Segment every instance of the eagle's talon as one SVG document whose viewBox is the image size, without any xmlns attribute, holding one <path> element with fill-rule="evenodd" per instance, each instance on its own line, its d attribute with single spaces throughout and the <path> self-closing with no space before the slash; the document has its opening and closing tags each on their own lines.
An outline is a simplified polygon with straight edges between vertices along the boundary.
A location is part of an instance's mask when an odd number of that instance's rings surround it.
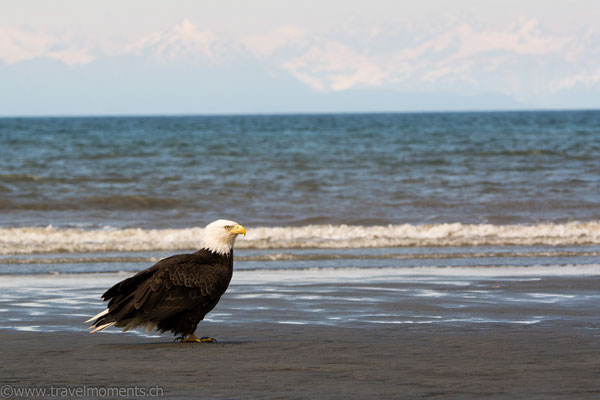
<svg viewBox="0 0 600 400">
<path fill-rule="evenodd" d="M 191 334 L 187 337 L 182 336 L 180 337 L 176 337 L 174 341 L 176 342 L 183 343 L 191 342 L 202 343 L 218 343 L 217 340 L 211 337 L 203 337 L 199 338 L 192 334 Z"/>
</svg>

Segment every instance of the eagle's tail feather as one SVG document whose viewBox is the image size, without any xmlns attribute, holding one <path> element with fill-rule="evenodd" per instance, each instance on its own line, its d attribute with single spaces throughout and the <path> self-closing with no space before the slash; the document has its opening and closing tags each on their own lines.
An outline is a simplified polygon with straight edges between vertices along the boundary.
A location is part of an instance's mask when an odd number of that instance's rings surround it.
<svg viewBox="0 0 600 400">
<path fill-rule="evenodd" d="M 103 311 L 99 313 L 91 318 L 85 321 L 85 323 L 87 323 L 92 322 L 92 321 L 100 318 L 109 313 L 109 309 L 108 308 Z"/>
<path fill-rule="evenodd" d="M 108 323 L 100 325 L 96 327 L 91 331 L 89 332 L 91 333 L 95 333 L 95 332 L 103 330 L 116 324 L 116 321 L 113 321 Z M 94 327 L 93 325 L 92 327 Z"/>
</svg>

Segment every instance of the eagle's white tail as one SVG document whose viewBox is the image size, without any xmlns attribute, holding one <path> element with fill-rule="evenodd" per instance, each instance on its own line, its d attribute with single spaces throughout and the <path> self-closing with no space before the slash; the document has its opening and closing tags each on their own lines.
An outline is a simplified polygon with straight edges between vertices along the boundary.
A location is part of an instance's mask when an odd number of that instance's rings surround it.
<svg viewBox="0 0 600 400">
<path fill-rule="evenodd" d="M 103 330 L 116 324 L 116 321 L 114 321 L 109 323 L 101 325 L 95 328 L 94 330 L 90 331 L 90 333 L 95 333 L 95 332 Z"/>
<path fill-rule="evenodd" d="M 107 314 L 108 314 L 109 311 L 108 308 L 93 317 L 85 321 L 85 323 L 87 323 L 99 318 Z"/>
</svg>

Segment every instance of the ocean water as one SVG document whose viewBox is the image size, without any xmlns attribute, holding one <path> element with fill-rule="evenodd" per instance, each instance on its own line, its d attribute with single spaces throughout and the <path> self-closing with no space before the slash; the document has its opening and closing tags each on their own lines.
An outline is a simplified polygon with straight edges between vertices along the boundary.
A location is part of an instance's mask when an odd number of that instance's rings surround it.
<svg viewBox="0 0 600 400">
<path fill-rule="evenodd" d="M 261 116 L 177 117 L 125 117 L 0 119 L 0 226 L 42 226 L 96 228 L 104 227 L 179 228 L 202 225 L 224 214 L 251 226 L 302 226 L 310 224 L 368 225 L 454 223 L 529 224 L 544 222 L 590 221 L 600 219 L 600 111 L 572 112 L 557 112 Z"/>
<path fill-rule="evenodd" d="M 599 299 L 589 288 L 551 291 L 537 297 L 533 291 L 491 290 L 503 280 L 517 282 L 568 276 L 583 279 L 600 276 L 600 111 L 536 112 L 218 116 L 39 118 L 0 118 L 0 278 L 4 292 L 0 297 L 0 322 L 28 330 L 50 311 L 36 295 L 54 304 L 53 312 L 96 313 L 102 306 L 97 298 L 107 286 L 171 254 L 196 250 L 205 224 L 219 218 L 232 219 L 246 226 L 248 234 L 236 243 L 236 272 L 223 313 L 234 315 L 265 292 L 284 309 L 308 302 L 328 315 L 305 313 L 287 323 L 385 323 L 476 322 L 502 320 L 478 311 L 442 312 L 448 305 L 504 303 L 591 305 Z M 399 302 L 437 304 L 422 315 L 408 310 L 377 312 L 379 306 Z M 344 317 L 344 304 L 369 297 L 373 302 L 360 317 Z M 532 312 L 505 321 L 535 323 L 547 317 Z"/>
</svg>

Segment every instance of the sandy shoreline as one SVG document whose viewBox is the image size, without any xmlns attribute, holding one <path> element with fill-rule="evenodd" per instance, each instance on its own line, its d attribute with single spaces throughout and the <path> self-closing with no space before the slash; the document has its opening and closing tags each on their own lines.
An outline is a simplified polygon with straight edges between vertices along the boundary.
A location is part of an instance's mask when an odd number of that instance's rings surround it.
<svg viewBox="0 0 600 400">
<path fill-rule="evenodd" d="M 111 330 L 90 336 L 83 321 L 103 308 L 99 295 L 117 276 L 12 277 L 1 282 L 0 312 L 0 384 L 16 388 L 59 387 L 161 388 L 166 398 L 316 399 L 415 398 L 587 399 L 600 397 L 600 320 L 598 316 L 599 276 L 542 276 L 544 270 L 524 269 L 519 277 L 500 270 L 484 269 L 481 276 L 453 275 L 455 268 L 443 275 L 347 276 L 348 271 L 294 273 L 242 274 L 197 331 L 198 336 L 210 335 L 221 341 L 217 344 L 174 344 L 171 336 L 151 337 Z"/>
<path fill-rule="evenodd" d="M 38 385 L 148 387 L 159 385 L 167 397 L 235 398 L 475 398 L 594 398 L 600 395 L 600 337 L 585 326 L 570 327 L 550 323 L 524 326 L 493 324 L 470 327 L 429 326 L 425 328 L 389 327 L 353 329 L 323 326 L 244 325 L 244 330 L 230 326 L 211 326 L 210 334 L 223 341 L 217 344 L 173 344 L 168 336 L 157 339 L 124 334 L 44 333 L 0 331 L 3 361 L 0 365 L 0 384 L 21 387 Z"/>
</svg>

